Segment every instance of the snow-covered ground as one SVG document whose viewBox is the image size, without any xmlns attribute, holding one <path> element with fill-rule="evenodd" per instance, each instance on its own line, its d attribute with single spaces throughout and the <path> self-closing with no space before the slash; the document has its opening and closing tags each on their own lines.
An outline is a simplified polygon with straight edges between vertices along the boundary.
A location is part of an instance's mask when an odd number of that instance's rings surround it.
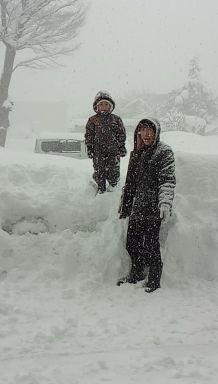
<svg viewBox="0 0 218 384">
<path fill-rule="evenodd" d="M 128 159 L 122 159 L 122 176 L 119 188 L 113 192 L 95 197 L 90 181 L 92 172 L 91 162 L 87 159 L 80 160 L 32 153 L 34 146 L 27 141 L 8 139 L 7 148 L 0 151 L 0 307 L 0 384 L 98 384 L 102 383 L 125 384 L 141 383 L 158 384 L 217 384 L 218 380 L 218 160 L 218 136 L 204 137 L 189 133 L 167 132 L 161 137 L 175 149 L 176 158 L 177 187 L 172 222 L 162 230 L 161 239 L 164 266 L 162 288 L 151 294 L 146 294 L 141 286 L 124 285 L 118 288 L 115 281 L 128 270 L 129 260 L 125 250 L 125 234 L 127 222 L 117 219 L 117 209 L 127 166 Z"/>
</svg>

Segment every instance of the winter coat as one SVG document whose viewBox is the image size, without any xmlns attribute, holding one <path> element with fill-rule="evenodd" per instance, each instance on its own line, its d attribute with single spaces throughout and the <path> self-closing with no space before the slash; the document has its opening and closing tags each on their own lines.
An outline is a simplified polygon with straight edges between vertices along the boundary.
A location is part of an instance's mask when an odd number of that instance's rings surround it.
<svg viewBox="0 0 218 384">
<path fill-rule="evenodd" d="M 159 137 L 160 133 L 160 124 L 154 119 L 145 119 L 153 122 L 156 132 L 155 140 L 152 146 L 148 147 L 143 146 L 139 149 L 137 148 L 138 132 L 141 124 L 144 120 L 141 121 L 136 128 L 134 135 L 134 150 L 131 152 L 127 174 L 122 196 L 120 210 L 120 218 L 129 216 L 133 219 L 138 220 L 143 220 L 146 218 L 156 219 L 160 217 L 160 213 L 159 208 L 161 204 L 168 205 L 171 211 L 174 194 L 174 190 L 176 182 L 175 175 L 175 170 L 174 155 L 170 146 L 160 141 Z"/>
<path fill-rule="evenodd" d="M 88 153 L 90 153 L 94 156 L 105 156 L 109 155 L 120 156 L 124 156 L 126 153 L 125 147 L 126 133 L 124 126 L 120 117 L 114 114 L 110 113 L 98 113 L 93 116 L 89 118 L 86 125 L 85 140 L 86 146 L 87 144 Z"/>
</svg>

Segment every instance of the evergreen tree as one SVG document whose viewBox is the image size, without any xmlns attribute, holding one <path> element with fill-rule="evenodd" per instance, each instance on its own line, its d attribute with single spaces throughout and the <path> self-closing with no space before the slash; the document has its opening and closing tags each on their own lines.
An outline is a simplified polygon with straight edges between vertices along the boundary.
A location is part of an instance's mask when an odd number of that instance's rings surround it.
<svg viewBox="0 0 218 384">
<path fill-rule="evenodd" d="M 197 57 L 193 57 L 190 63 L 188 75 L 188 79 L 187 83 L 178 93 L 175 99 L 175 105 L 179 111 L 186 115 L 193 115 L 204 118 L 206 121 L 215 119 L 217 116 L 217 105 L 216 100 L 213 95 L 209 92 L 201 80 L 199 61 Z"/>
</svg>

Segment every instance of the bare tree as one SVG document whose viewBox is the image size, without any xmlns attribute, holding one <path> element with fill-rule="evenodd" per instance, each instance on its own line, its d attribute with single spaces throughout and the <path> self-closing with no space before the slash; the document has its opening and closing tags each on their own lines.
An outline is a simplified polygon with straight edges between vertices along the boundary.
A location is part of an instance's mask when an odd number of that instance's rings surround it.
<svg viewBox="0 0 218 384">
<path fill-rule="evenodd" d="M 78 47 L 77 36 L 80 28 L 84 22 L 87 7 L 85 7 L 82 0 L 0 0 L 0 42 L 5 46 L 5 52 L 3 68 L 0 80 L 0 145 L 4 147 L 9 124 L 9 113 L 12 107 L 11 103 L 8 100 L 8 92 L 13 72 L 20 67 L 28 67 L 38 69 L 48 66 L 56 62 L 56 58 L 64 54 L 73 53 Z M 16 54 L 24 49 L 28 54 L 28 59 L 15 63 Z"/>
</svg>

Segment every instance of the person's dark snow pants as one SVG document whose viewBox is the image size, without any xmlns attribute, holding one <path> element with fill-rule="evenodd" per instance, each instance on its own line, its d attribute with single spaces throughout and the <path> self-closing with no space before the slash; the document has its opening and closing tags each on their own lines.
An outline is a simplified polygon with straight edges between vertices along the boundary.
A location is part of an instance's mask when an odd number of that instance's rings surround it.
<svg viewBox="0 0 218 384">
<path fill-rule="evenodd" d="M 148 282 L 146 286 L 153 288 L 160 288 L 160 281 L 162 270 L 162 265 L 160 249 L 159 236 L 161 220 L 157 219 L 146 219 L 138 221 L 130 218 L 128 227 L 126 248 L 130 256 L 132 264 L 131 272 L 130 273 L 132 280 L 136 282 L 144 279 L 144 275 L 145 267 L 149 266 Z"/>
<path fill-rule="evenodd" d="M 98 185 L 98 189 L 102 191 L 102 192 L 106 191 L 106 180 L 111 186 L 116 186 L 120 178 L 120 157 L 118 156 L 106 155 L 108 156 L 94 156 L 93 161 L 93 165 L 94 169 L 93 178 L 97 184 Z"/>
</svg>

